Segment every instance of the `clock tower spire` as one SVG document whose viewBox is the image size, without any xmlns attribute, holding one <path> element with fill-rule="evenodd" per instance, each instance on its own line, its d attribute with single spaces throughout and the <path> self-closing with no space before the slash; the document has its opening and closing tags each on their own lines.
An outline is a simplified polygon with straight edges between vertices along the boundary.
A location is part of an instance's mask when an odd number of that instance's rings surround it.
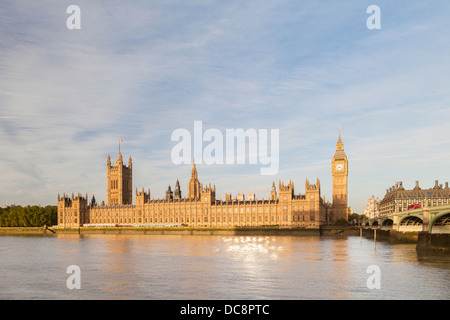
<svg viewBox="0 0 450 320">
<path fill-rule="evenodd" d="M 333 220 L 334 222 L 339 219 L 343 219 L 348 220 L 348 205 L 347 201 L 348 197 L 348 160 L 346 155 L 344 151 L 344 145 L 341 137 L 341 133 L 339 129 L 339 136 L 338 140 L 336 144 L 336 150 L 332 160 L 332 169 L 333 191 L 332 189 L 333 197 Z"/>
</svg>

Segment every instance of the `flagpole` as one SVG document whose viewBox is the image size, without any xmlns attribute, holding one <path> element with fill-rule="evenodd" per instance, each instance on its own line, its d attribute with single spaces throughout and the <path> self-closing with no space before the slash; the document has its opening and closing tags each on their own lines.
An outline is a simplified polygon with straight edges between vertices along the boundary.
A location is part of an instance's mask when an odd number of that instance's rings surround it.
<svg viewBox="0 0 450 320">
<path fill-rule="evenodd" d="M 123 142 L 123 139 L 119 139 L 119 155 L 121 153 L 120 146 L 120 142 Z"/>
</svg>

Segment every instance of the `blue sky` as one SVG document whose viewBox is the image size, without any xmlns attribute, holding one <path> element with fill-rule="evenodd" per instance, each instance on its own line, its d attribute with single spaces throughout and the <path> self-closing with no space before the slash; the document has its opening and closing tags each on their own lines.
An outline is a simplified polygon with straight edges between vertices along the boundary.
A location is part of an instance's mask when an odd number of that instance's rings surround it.
<svg viewBox="0 0 450 320">
<path fill-rule="evenodd" d="M 171 134 L 177 127 L 193 131 L 194 120 L 202 121 L 204 128 L 280 129 L 280 168 L 275 176 L 260 176 L 260 165 L 198 165 L 199 178 L 202 183 L 215 183 L 219 197 L 223 198 L 225 193 L 254 192 L 258 198 L 269 198 L 272 181 L 293 179 L 296 193 L 304 193 L 304 180 L 321 180 L 322 195 L 331 200 L 331 162 L 340 127 L 349 163 L 349 205 L 361 214 L 371 194 L 382 199 L 387 188 L 399 181 L 407 188 L 412 188 L 418 179 L 422 187 L 433 187 L 434 180 L 449 181 L 450 137 L 450 3 L 446 1 L 310 1 L 197 1 L 10 1 L 0 3 L 0 145 L 1 155 L 0 204 L 56 204 L 57 194 L 77 192 L 95 194 L 97 200 L 106 200 L 106 157 L 109 151 L 113 160 L 118 156 L 118 139 L 125 139 L 120 148 L 125 157 L 132 155 L 134 168 L 133 187 L 151 189 L 151 197 L 162 198 L 169 184 L 173 187 L 178 178 L 185 196 L 192 166 L 173 164 L 170 157 L 175 143 L 171 141 Z M 68 30 L 66 8 L 73 3 L 81 8 L 81 30 Z M 381 30 L 368 30 L 366 8 L 374 3 L 381 8 Z"/>
</svg>

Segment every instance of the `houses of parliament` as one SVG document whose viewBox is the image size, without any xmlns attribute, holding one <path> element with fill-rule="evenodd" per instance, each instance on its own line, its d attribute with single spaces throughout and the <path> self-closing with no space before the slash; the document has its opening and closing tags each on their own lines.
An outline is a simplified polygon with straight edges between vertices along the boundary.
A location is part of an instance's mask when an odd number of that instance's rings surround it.
<svg viewBox="0 0 450 320">
<path fill-rule="evenodd" d="M 133 167 L 131 155 L 126 165 L 120 152 L 113 165 L 108 153 L 106 167 L 107 197 L 106 202 L 97 203 L 94 195 L 88 203 L 88 195 L 58 195 L 58 227 L 65 228 L 122 226 L 143 227 L 175 226 L 186 227 L 267 227 L 290 228 L 318 228 L 323 225 L 332 224 L 339 219 L 347 219 L 347 187 L 348 163 L 340 133 L 331 165 L 333 184 L 333 203 L 328 202 L 321 195 L 321 187 L 319 179 L 313 184 L 306 180 L 304 194 L 294 192 L 294 181 L 284 182 L 280 181 L 277 187 L 274 181 L 268 199 L 257 199 L 251 193 L 247 199 L 241 194 L 234 198 L 227 193 L 224 200 L 216 198 L 216 185 L 204 185 L 200 183 L 196 166 L 194 161 L 187 190 L 187 196 L 183 197 L 178 179 L 173 192 L 170 185 L 163 199 L 151 199 L 150 190 L 135 189 L 135 204 L 133 204 L 133 196 L 132 173 Z"/>
</svg>

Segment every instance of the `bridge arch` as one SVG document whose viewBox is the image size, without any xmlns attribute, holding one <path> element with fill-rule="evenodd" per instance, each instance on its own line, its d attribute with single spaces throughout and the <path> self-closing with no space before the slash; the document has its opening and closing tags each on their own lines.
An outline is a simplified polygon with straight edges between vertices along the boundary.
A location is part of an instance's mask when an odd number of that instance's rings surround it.
<svg viewBox="0 0 450 320">
<path fill-rule="evenodd" d="M 399 222 L 399 231 L 422 231 L 423 227 L 423 219 L 415 215 L 410 215 L 402 218 Z"/>
<path fill-rule="evenodd" d="M 435 216 L 430 223 L 431 228 L 430 226 L 431 233 L 450 233 L 450 212 L 444 212 Z"/>
<path fill-rule="evenodd" d="M 385 218 L 387 219 L 382 220 L 381 225 L 381 229 L 385 230 L 389 230 L 393 228 L 393 220 L 389 218 Z"/>
</svg>

